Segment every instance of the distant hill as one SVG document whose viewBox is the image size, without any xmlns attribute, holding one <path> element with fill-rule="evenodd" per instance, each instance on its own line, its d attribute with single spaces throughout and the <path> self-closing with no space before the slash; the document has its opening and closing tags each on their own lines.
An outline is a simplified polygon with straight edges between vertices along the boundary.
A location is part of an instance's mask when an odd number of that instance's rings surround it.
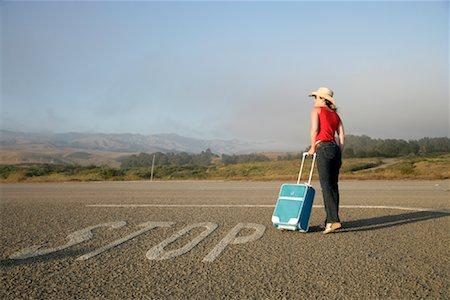
<svg viewBox="0 0 450 300">
<path fill-rule="evenodd" d="M 0 164 L 9 164 L 39 162 L 46 163 L 76 163 L 84 165 L 89 164 L 107 164 L 113 166 L 119 165 L 118 161 L 121 157 L 136 153 L 175 152 L 199 153 L 209 148 L 213 153 L 222 154 L 251 153 L 258 150 L 258 145 L 240 141 L 235 139 L 231 140 L 205 140 L 185 137 L 174 134 L 143 135 L 139 134 L 113 134 L 91 133 L 28 133 L 0 130 Z"/>
<path fill-rule="evenodd" d="M 28 133 L 0 130 L 0 164 L 44 163 L 57 164 L 106 165 L 117 167 L 128 157 L 134 154 L 159 152 L 166 153 L 175 153 L 186 152 L 192 154 L 198 154 L 208 149 L 213 153 L 218 155 L 243 154 L 269 151 L 270 145 L 245 142 L 238 140 L 205 140 L 185 137 L 174 134 L 145 135 L 137 134 L 70 133 Z M 431 138 L 427 137 L 418 140 L 382 139 L 373 139 L 365 135 L 361 136 L 347 135 L 344 153 L 344 158 L 359 157 L 395 157 L 413 155 L 424 155 L 440 153 L 450 153 L 450 138 L 446 137 Z M 267 156 L 272 158 L 283 157 L 289 159 L 291 154 L 278 152 Z"/>
</svg>

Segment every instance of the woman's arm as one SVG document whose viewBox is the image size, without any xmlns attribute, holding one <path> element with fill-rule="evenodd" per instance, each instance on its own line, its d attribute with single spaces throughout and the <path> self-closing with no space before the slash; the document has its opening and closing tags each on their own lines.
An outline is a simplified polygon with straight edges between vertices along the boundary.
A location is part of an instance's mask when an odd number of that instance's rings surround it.
<svg viewBox="0 0 450 300">
<path fill-rule="evenodd" d="M 341 119 L 341 121 L 338 128 L 339 144 L 340 149 L 343 154 L 344 149 L 345 137 L 344 127 L 342 121 Z"/>
<path fill-rule="evenodd" d="M 316 145 L 315 144 L 317 135 L 319 131 L 319 116 L 320 108 L 316 107 L 312 109 L 311 114 L 311 123 L 310 138 L 311 146 L 308 152 L 308 155 L 313 155 L 315 152 Z"/>
</svg>

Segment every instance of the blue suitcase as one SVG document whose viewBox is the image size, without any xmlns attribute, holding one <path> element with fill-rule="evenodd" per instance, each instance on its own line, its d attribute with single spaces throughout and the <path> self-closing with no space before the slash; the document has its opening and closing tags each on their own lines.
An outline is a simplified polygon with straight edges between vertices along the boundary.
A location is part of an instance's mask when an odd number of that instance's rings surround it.
<svg viewBox="0 0 450 300">
<path fill-rule="evenodd" d="M 308 182 L 300 185 L 300 180 L 305 160 L 307 155 L 306 151 L 303 155 L 300 170 L 298 177 L 297 184 L 284 184 L 281 186 L 279 195 L 272 218 L 273 225 L 279 229 L 296 230 L 303 232 L 307 232 L 309 228 L 309 223 L 311 211 L 315 194 L 315 190 L 311 185 L 311 181 L 316 158 L 316 154 L 313 155 L 310 173 Z"/>
</svg>

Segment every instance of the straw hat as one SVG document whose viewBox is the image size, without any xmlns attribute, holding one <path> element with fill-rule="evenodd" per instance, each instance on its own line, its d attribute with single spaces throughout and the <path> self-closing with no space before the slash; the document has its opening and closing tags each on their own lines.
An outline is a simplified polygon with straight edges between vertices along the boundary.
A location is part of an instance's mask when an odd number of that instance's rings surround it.
<svg viewBox="0 0 450 300">
<path fill-rule="evenodd" d="M 311 92 L 308 96 L 318 96 L 328 100 L 332 102 L 333 103 L 335 103 L 335 101 L 333 98 L 333 94 L 334 94 L 332 90 L 326 87 L 321 87 L 316 91 Z"/>
</svg>

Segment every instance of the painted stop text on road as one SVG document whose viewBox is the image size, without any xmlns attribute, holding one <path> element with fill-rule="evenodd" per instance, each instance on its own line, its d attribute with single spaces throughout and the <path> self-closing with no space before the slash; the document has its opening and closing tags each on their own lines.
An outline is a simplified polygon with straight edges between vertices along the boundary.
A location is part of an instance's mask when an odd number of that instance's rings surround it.
<svg viewBox="0 0 450 300">
<path fill-rule="evenodd" d="M 172 259 L 189 252 L 219 227 L 216 223 L 208 222 L 202 222 L 185 226 L 185 227 L 151 248 L 145 253 L 145 257 L 150 260 L 161 260 Z M 64 250 L 92 239 L 96 230 L 100 228 L 119 229 L 127 225 L 125 221 L 103 223 L 87 227 L 66 236 L 67 241 L 66 244 L 55 247 L 47 247 L 47 243 L 38 244 L 27 247 L 9 256 L 10 259 L 17 260 L 23 260 L 53 254 Z M 226 249 L 230 245 L 234 245 L 247 243 L 255 241 L 261 238 L 265 231 L 265 226 L 261 224 L 251 223 L 238 223 L 235 227 L 230 230 L 207 255 L 203 258 L 202 262 L 214 262 Z M 90 259 L 129 241 L 149 231 L 170 227 L 176 224 L 175 222 L 154 222 L 150 221 L 138 225 L 139 230 L 92 251 L 77 257 L 75 261 L 82 261 Z M 165 250 L 165 248 L 190 232 L 197 228 L 203 229 L 203 231 L 183 246 L 177 249 L 169 250 Z M 238 234 L 244 229 L 250 230 L 250 234 L 242 236 Z"/>
</svg>

